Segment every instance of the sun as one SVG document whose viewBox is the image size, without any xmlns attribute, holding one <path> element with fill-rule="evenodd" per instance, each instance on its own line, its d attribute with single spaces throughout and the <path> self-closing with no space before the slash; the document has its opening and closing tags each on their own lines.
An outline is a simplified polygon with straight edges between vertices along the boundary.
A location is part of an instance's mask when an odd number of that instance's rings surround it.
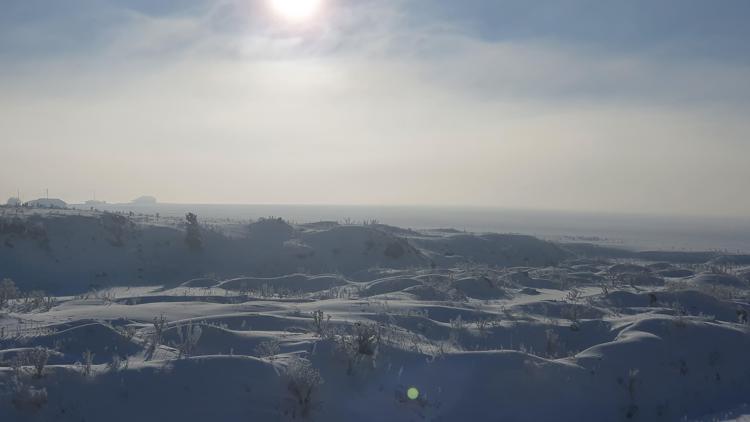
<svg viewBox="0 0 750 422">
<path fill-rule="evenodd" d="M 270 0 L 273 10 L 282 17 L 290 21 L 299 22 L 309 20 L 317 13 L 320 8 L 322 0 Z"/>
</svg>

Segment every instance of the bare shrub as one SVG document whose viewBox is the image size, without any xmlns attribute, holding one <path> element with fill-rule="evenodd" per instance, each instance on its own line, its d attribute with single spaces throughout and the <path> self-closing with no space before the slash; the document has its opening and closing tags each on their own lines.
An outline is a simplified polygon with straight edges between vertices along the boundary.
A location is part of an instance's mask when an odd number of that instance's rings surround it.
<svg viewBox="0 0 750 422">
<path fill-rule="evenodd" d="M 315 406 L 314 397 L 317 389 L 323 382 L 319 371 L 313 367 L 309 361 L 299 358 L 295 358 L 290 361 L 285 370 L 285 375 L 287 379 L 287 388 L 295 404 L 294 417 L 299 412 L 300 416 L 304 418 L 309 417 Z"/>
<path fill-rule="evenodd" d="M 111 372 L 118 372 L 127 369 L 129 365 L 129 360 L 116 354 L 112 356 L 111 361 L 107 363 L 107 370 Z"/>
<path fill-rule="evenodd" d="M 580 307 L 579 303 L 582 298 L 580 290 L 572 287 L 566 296 L 566 301 L 570 303 L 570 305 L 567 309 L 563 311 L 563 316 L 571 322 L 570 329 L 577 332 L 580 328 L 579 321 L 580 323 Z"/>
<path fill-rule="evenodd" d="M 38 290 L 34 290 L 23 295 L 23 301 L 20 306 L 20 311 L 25 312 L 41 311 L 45 312 L 56 306 L 56 299 L 50 295 L 47 295 L 44 291 Z"/>
<path fill-rule="evenodd" d="M 546 351 L 547 357 L 553 358 L 557 357 L 560 343 L 559 340 L 559 335 L 555 331 L 551 329 L 545 330 L 546 342 Z"/>
<path fill-rule="evenodd" d="M 322 338 L 326 337 L 330 334 L 329 329 L 330 325 L 331 315 L 327 315 L 321 310 L 317 310 L 312 313 L 313 321 L 313 327 L 316 333 Z"/>
<path fill-rule="evenodd" d="M 188 325 L 182 325 L 177 327 L 178 342 L 176 346 L 180 352 L 180 357 L 188 357 L 192 355 L 202 334 L 202 329 L 200 325 L 186 324 Z"/>
<path fill-rule="evenodd" d="M 44 407 L 48 401 L 48 395 L 45 388 L 38 389 L 32 386 L 26 385 L 19 385 L 16 390 L 11 401 L 15 408 L 20 411 L 36 411 Z"/>
<path fill-rule="evenodd" d="M 489 330 L 496 326 L 496 321 L 491 318 L 481 318 L 475 322 L 480 335 L 481 336 L 486 338 L 489 334 Z"/>
<path fill-rule="evenodd" d="M 185 240 L 190 250 L 196 251 L 200 251 L 202 248 L 202 238 L 201 233 L 200 226 L 198 222 L 197 215 L 193 213 L 189 213 L 185 215 L 187 227 L 186 230 L 186 236 Z"/>
<path fill-rule="evenodd" d="M 24 361 L 34 367 L 34 376 L 37 378 L 42 378 L 44 369 L 48 361 L 50 354 L 48 350 L 40 346 L 38 346 L 33 349 L 25 351 Z"/>
<path fill-rule="evenodd" d="M 86 350 L 82 355 L 82 373 L 84 377 L 88 377 L 92 375 L 92 367 L 94 355 L 90 350 Z"/>
<path fill-rule="evenodd" d="M 356 351 L 359 356 L 375 356 L 378 350 L 381 338 L 381 332 L 380 327 L 376 324 L 355 323 L 355 334 L 354 338 L 356 343 Z"/>
<path fill-rule="evenodd" d="M 347 372 L 350 376 L 353 372 L 355 366 L 367 358 L 374 367 L 382 336 L 381 327 L 374 323 L 370 324 L 357 322 L 354 326 L 353 333 L 349 335 L 343 334 L 337 337 L 337 349 L 346 356 L 348 365 Z"/>
<path fill-rule="evenodd" d="M 132 340 L 135 336 L 137 332 L 137 327 L 129 325 L 120 330 L 121 334 L 125 337 L 127 341 L 132 341 Z"/>
<path fill-rule="evenodd" d="M 153 355 L 162 343 L 164 331 L 168 322 L 163 314 L 158 317 L 154 317 L 153 323 L 153 330 L 151 334 L 149 349 L 149 358 L 153 357 Z"/>
<path fill-rule="evenodd" d="M 635 369 L 631 369 L 628 374 L 627 381 L 627 386 L 629 401 L 630 403 L 627 410 L 626 415 L 628 419 L 634 418 L 637 414 L 638 410 L 638 406 L 636 404 L 636 387 L 639 380 L 639 370 Z"/>
<path fill-rule="evenodd" d="M 459 347 L 461 337 L 465 334 L 467 330 L 467 326 L 460 314 L 459 315 L 454 319 L 450 319 L 450 325 L 449 342 Z"/>
<path fill-rule="evenodd" d="M 0 283 L 0 309 L 9 303 L 9 301 L 18 298 L 20 292 L 12 279 L 4 278 Z"/>
<path fill-rule="evenodd" d="M 266 358 L 273 360 L 276 355 L 280 352 L 280 344 L 278 340 L 272 339 L 265 341 L 261 342 L 255 349 L 256 353 L 261 357 Z"/>
</svg>

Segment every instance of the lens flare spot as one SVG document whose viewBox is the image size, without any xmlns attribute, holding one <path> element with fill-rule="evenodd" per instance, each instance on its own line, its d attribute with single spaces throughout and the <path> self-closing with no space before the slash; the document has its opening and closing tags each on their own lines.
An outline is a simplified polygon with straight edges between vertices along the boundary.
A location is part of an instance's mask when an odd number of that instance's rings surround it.
<svg viewBox="0 0 750 422">
<path fill-rule="evenodd" d="M 407 396 L 410 400 L 414 400 L 418 399 L 419 396 L 419 392 L 417 388 L 413 387 L 412 387 L 407 390 Z"/>
</svg>

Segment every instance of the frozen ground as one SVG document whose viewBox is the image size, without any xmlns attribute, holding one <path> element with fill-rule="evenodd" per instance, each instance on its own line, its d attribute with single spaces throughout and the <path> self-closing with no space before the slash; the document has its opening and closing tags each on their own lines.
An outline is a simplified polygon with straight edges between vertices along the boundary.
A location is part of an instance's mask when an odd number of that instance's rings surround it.
<svg viewBox="0 0 750 422">
<path fill-rule="evenodd" d="M 179 219 L 60 211 L 40 213 L 6 211 L 0 220 L 0 278 L 11 277 L 23 293 L 8 301 L 0 312 L 0 421 L 137 421 L 340 420 L 442 421 L 475 420 L 508 421 L 731 420 L 750 414 L 750 331 L 747 324 L 750 257 L 715 253 L 637 252 L 579 244 L 557 244 L 519 235 L 472 234 L 448 230 L 416 231 L 375 224 L 327 223 L 292 225 L 274 218 L 255 222 L 201 221 L 195 227 Z"/>
</svg>

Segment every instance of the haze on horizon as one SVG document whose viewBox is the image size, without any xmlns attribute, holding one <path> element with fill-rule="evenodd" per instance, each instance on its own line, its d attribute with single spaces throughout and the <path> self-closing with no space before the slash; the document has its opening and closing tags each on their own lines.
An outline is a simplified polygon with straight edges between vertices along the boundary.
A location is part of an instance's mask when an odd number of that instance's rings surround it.
<svg viewBox="0 0 750 422">
<path fill-rule="evenodd" d="M 0 196 L 13 196 L 20 188 L 26 200 L 44 193 L 71 201 L 89 200 L 95 190 L 103 201 L 125 202 L 146 193 L 164 202 L 219 203 L 438 205 L 741 216 L 750 214 L 750 196 L 745 194 L 750 176 L 750 120 L 750 3 L 743 1 L 651 0 L 617 1 L 434 0 L 427 5 L 417 0 L 321 0 L 319 9 L 279 11 L 272 0 L 192 0 L 158 3 L 146 0 L 7 0 L 0 7 Z"/>
</svg>

